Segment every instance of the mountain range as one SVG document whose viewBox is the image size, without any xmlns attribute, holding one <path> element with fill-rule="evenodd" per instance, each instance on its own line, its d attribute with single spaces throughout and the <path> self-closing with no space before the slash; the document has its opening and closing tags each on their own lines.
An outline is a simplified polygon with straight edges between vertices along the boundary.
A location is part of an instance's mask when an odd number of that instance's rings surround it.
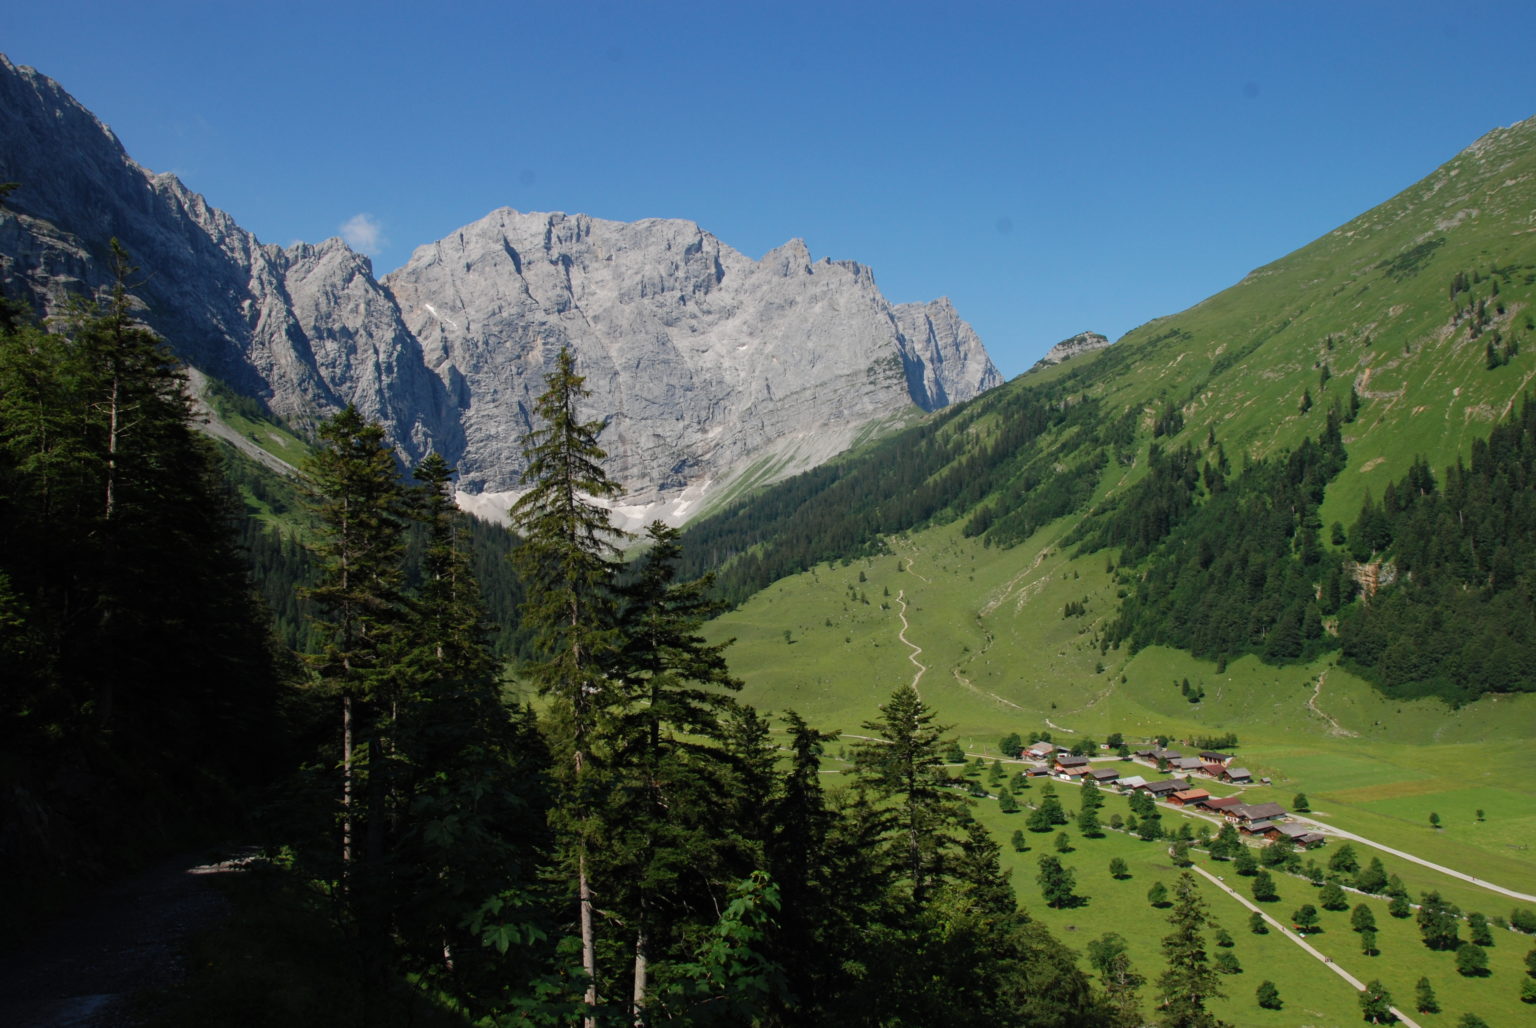
<svg viewBox="0 0 1536 1028">
<path fill-rule="evenodd" d="M 108 281 L 108 241 L 117 239 L 141 271 L 130 284 L 147 320 L 189 364 L 303 429 L 348 404 L 384 424 L 407 462 L 437 450 L 460 468 L 460 503 L 488 514 L 500 513 L 519 484 L 530 411 L 559 350 L 569 346 L 591 392 L 588 416 L 603 420 L 612 476 L 627 488 L 617 513 L 632 524 L 658 517 L 679 524 L 719 497 L 815 466 L 859 441 L 1002 383 L 978 336 L 947 301 L 892 305 L 880 292 L 869 269 L 850 261 L 815 260 L 797 239 L 754 261 L 688 221 L 651 219 L 629 224 L 576 215 L 498 210 L 415 252 L 405 266 L 383 277 L 339 238 L 284 247 L 263 243 L 172 175 L 152 173 L 133 162 L 111 131 L 50 78 L 0 57 L 0 180 L 19 183 L 0 213 L 0 269 L 12 292 L 23 292 L 43 313 L 57 313 L 69 295 L 95 292 Z"/>
</svg>

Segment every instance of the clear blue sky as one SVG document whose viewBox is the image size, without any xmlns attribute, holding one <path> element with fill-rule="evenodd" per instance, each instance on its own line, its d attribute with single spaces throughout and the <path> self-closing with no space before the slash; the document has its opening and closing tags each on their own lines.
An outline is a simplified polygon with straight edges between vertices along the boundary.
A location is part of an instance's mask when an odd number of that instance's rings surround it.
<svg viewBox="0 0 1536 1028">
<path fill-rule="evenodd" d="M 315 241 L 347 230 L 384 274 L 425 244 L 499 207 L 580 212 L 611 219 L 686 217 L 754 258 L 796 236 L 813 254 L 869 264 L 887 297 L 898 302 L 950 296 L 1009 377 L 1026 369 L 1050 344 L 1083 329 L 1116 337 L 1146 320 L 1185 308 L 1397 192 L 1490 129 L 1536 114 L 1536 3 L 1292 2 L 809 3 L 649 2 L 350 3 L 84 2 L 8 3 L 0 13 L 0 51 L 53 77 L 114 129 L 134 158 L 155 171 L 172 171 L 267 242 Z"/>
</svg>

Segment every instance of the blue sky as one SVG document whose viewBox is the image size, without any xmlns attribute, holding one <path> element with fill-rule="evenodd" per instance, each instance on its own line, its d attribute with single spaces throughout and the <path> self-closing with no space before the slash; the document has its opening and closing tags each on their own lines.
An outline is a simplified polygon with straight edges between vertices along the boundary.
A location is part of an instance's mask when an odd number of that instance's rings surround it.
<svg viewBox="0 0 1536 1028">
<path fill-rule="evenodd" d="M 796 236 L 820 256 L 869 264 L 886 296 L 898 302 L 950 296 L 1009 377 L 1024 370 L 1053 343 L 1082 329 L 1118 336 L 1146 320 L 1187 307 L 1403 189 L 1488 130 L 1536 114 L 1536 5 L 1525 3 L 1306 2 L 800 3 L 370 3 L 47 2 L 0 10 L 0 51 L 53 77 L 116 131 L 133 158 L 155 171 L 171 171 L 268 243 L 348 234 L 387 273 L 422 246 L 500 206 L 585 213 L 611 219 L 686 217 L 754 258 Z"/>
</svg>

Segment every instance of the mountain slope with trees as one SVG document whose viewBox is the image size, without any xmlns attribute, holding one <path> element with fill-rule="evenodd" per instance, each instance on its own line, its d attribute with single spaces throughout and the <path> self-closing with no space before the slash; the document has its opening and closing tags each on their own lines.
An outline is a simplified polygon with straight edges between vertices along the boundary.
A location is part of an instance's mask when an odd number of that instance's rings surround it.
<svg viewBox="0 0 1536 1028">
<path fill-rule="evenodd" d="M 718 567 L 724 595 L 737 602 L 779 578 L 831 561 L 883 552 L 894 535 L 952 523 L 990 548 L 1051 542 L 1078 554 L 1107 549 L 1118 568 L 1117 617 L 1103 635 L 1105 645 L 1162 643 L 1212 658 L 1249 652 L 1282 664 L 1348 643 L 1350 666 L 1400 695 L 1438 694 L 1459 702 L 1488 691 L 1530 688 L 1530 676 L 1400 653 L 1367 641 L 1384 611 L 1399 610 L 1398 590 L 1423 598 L 1427 571 L 1391 578 L 1400 561 L 1367 498 L 1393 492 L 1394 517 L 1410 492 L 1393 481 L 1427 467 L 1435 475 L 1479 451 L 1478 475 L 1499 477 L 1500 513 L 1477 514 L 1480 524 L 1518 533 L 1521 477 L 1515 446 L 1487 443 L 1497 425 L 1516 417 L 1536 375 L 1522 342 L 1536 332 L 1536 237 L 1522 228 L 1536 204 L 1536 121 L 1491 132 L 1435 172 L 1387 202 L 1187 311 L 1149 323 L 1091 358 L 1036 373 L 688 528 L 689 567 Z M 1513 585 L 1506 545 L 1499 602 L 1458 607 L 1457 631 L 1500 640 L 1494 652 L 1508 652 L 1533 618 L 1532 600 Z M 1464 586 L 1484 588 L 1496 547 L 1484 544 L 1482 562 L 1460 558 Z M 1050 540 L 1037 533 L 1061 518 Z"/>
</svg>

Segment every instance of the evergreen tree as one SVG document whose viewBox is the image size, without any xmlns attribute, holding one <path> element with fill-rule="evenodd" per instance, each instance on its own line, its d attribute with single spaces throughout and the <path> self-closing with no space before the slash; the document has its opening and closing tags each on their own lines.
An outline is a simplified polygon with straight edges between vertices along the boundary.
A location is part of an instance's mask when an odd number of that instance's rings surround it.
<svg viewBox="0 0 1536 1028">
<path fill-rule="evenodd" d="M 1192 875 L 1188 871 L 1181 873 L 1175 888 L 1176 900 L 1168 920 L 1174 931 L 1162 939 L 1162 950 L 1168 966 L 1159 979 L 1159 988 L 1163 1001 L 1164 1018 L 1162 1023 L 1170 1028 L 1223 1028 L 1224 1024 L 1205 1009 L 1207 1000 L 1223 995 L 1206 952 L 1203 929 L 1211 922 Z"/>
<path fill-rule="evenodd" d="M 113 245 L 115 282 L 100 302 L 75 301 L 50 331 L 32 322 L 23 307 L 0 298 L 0 662 L 0 744 L 9 772 L 0 805 L 7 841 L 0 849 L 0 872 L 18 887 L 12 909 L 19 913 L 46 894 L 32 885 L 130 864 L 188 823 L 226 822 L 243 806 L 231 793 L 269 779 L 281 757 L 275 712 L 279 663 L 268 643 L 266 617 L 255 601 L 236 539 L 235 512 L 213 444 L 197 430 L 181 365 L 137 317 L 127 256 Z"/>
<path fill-rule="evenodd" d="M 726 902 L 727 890 L 740 879 L 730 860 L 740 833 L 719 797 L 730 794 L 732 763 L 725 745 L 725 715 L 734 704 L 729 692 L 741 688 L 725 664 L 723 644 L 709 645 L 699 633 L 704 622 L 718 610 L 707 597 L 710 579 L 678 583 L 678 531 L 656 521 L 647 530 L 648 549 L 621 594 L 618 628 L 619 645 L 608 673 L 609 707 L 602 722 L 604 749 L 604 853 L 599 857 L 611 904 L 623 910 L 635 936 L 631 1012 L 640 1021 L 647 1003 L 651 954 L 665 942 L 664 935 L 682 926 L 708 920 Z"/>
<path fill-rule="evenodd" d="M 611 526 L 607 511 L 596 502 L 620 493 L 601 465 L 606 455 L 597 442 L 603 423 L 580 419 L 578 407 L 589 394 L 568 350 L 562 349 L 535 407 L 537 423 L 525 440 L 527 492 L 511 507 L 511 519 L 524 538 L 514 557 L 528 592 L 521 619 L 533 629 L 540 659 L 528 669 L 541 690 L 553 698 L 555 722 L 561 726 L 557 747 L 562 790 L 558 810 L 559 835 L 576 887 L 588 1028 L 595 1028 L 598 974 L 592 890 L 587 855 L 596 842 L 597 781 L 589 771 L 599 718 L 610 700 L 605 670 L 613 660 L 615 647 L 612 591 L 619 534 Z"/>
<path fill-rule="evenodd" d="M 1427 977 L 1421 977 L 1416 984 L 1416 999 L 1415 1004 L 1417 1012 L 1426 1013 L 1440 1013 L 1440 1007 L 1432 985 Z"/>
<path fill-rule="evenodd" d="M 394 812 L 390 807 L 394 754 L 393 731 L 401 697 L 399 659 L 404 653 L 403 538 L 407 500 L 382 426 L 368 422 L 350 405 L 320 426 L 319 443 L 306 468 L 305 491 L 322 528 L 315 550 L 321 569 L 320 584 L 310 591 L 322 648 L 311 661 L 322 682 L 340 701 L 340 855 L 346 879 L 356 875 L 356 861 L 364 860 L 375 878 L 381 874 L 387 827 Z M 380 924 L 363 925 L 365 935 L 383 934 Z M 383 910 L 374 908 L 371 917 L 384 917 Z"/>
<path fill-rule="evenodd" d="M 948 729 L 935 725 L 935 716 L 910 685 L 902 685 L 880 709 L 881 718 L 861 725 L 876 741 L 859 742 L 854 749 L 854 773 L 859 785 L 873 794 L 887 814 L 891 852 L 914 902 L 920 905 L 940 876 L 958 844 L 957 827 L 966 813 L 967 802 L 948 787 L 943 765 L 941 736 Z"/>
</svg>

